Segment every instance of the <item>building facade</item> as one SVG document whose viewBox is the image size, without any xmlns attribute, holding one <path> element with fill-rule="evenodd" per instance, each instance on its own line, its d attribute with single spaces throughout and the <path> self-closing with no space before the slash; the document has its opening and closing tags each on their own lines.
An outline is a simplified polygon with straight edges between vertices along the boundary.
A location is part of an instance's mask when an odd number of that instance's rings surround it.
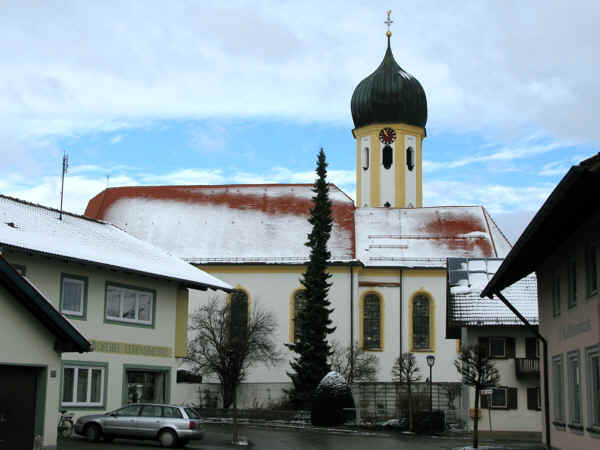
<svg viewBox="0 0 600 450">
<path fill-rule="evenodd" d="M 56 398 L 51 402 L 54 417 L 62 409 L 75 411 L 77 415 L 114 409 L 128 403 L 145 402 L 167 403 L 174 400 L 176 372 L 186 351 L 189 290 L 197 289 L 231 289 L 227 284 L 160 250 L 127 234 L 112 225 L 65 213 L 61 217 L 58 211 L 0 195 L 0 247 L 4 258 L 36 287 L 56 310 L 91 343 L 93 352 L 81 353 L 65 349 L 53 366 L 55 372 L 51 390 L 56 390 Z M 17 338 L 13 333 L 7 333 L 6 339 Z"/>
<path fill-rule="evenodd" d="M 600 436 L 600 297 L 598 293 L 598 243 L 600 239 L 600 208 L 597 200 L 600 193 L 600 154 L 571 168 L 538 212 L 485 290 L 483 295 L 488 295 L 509 285 L 532 271 L 536 272 L 538 280 L 540 335 L 547 343 L 546 363 L 548 371 L 542 370 L 542 378 L 548 381 L 548 395 L 547 402 L 542 388 L 545 424 L 545 439 L 549 439 L 553 449 L 594 449 L 598 447 Z"/>
</svg>

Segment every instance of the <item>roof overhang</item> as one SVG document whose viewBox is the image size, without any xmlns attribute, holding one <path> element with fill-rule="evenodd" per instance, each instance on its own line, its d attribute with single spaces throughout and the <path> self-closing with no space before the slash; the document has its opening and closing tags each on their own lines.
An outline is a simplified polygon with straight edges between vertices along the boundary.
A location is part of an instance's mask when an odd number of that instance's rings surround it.
<svg viewBox="0 0 600 450">
<path fill-rule="evenodd" d="M 588 167 L 580 164 L 572 167 L 554 190 L 526 228 L 496 273 L 481 293 L 481 297 L 490 297 L 536 270 L 563 242 L 577 230 L 586 219 L 600 210 L 600 173 L 592 170 Z"/>
</svg>

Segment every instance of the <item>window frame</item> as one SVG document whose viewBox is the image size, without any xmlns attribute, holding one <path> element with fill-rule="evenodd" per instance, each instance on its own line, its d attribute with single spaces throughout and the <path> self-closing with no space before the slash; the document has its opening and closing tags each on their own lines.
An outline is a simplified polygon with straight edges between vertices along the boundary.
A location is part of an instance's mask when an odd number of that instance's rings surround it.
<svg viewBox="0 0 600 450">
<path fill-rule="evenodd" d="M 493 390 L 491 397 L 488 401 L 491 405 L 491 409 L 508 409 L 508 404 L 509 388 L 504 386 L 500 386 L 498 387 L 494 387 Z M 501 390 L 504 391 L 504 404 L 502 405 L 498 405 L 494 404 L 494 393 Z"/>
<path fill-rule="evenodd" d="M 364 146 L 361 153 L 362 159 L 362 169 L 365 171 L 369 169 L 370 165 L 370 150 L 369 146 Z"/>
<path fill-rule="evenodd" d="M 567 262 L 567 305 L 568 309 L 574 309 L 577 305 L 577 269 L 576 260 L 573 258 Z"/>
<path fill-rule="evenodd" d="M 600 391 L 594 388 L 595 383 L 600 388 L 600 344 L 599 344 L 585 348 L 585 367 L 586 393 L 588 409 L 587 414 L 588 431 L 592 431 L 596 433 L 600 433 Z M 594 372 L 592 363 L 595 358 L 599 368 L 595 374 Z M 594 381 L 594 374 L 599 378 Z"/>
<path fill-rule="evenodd" d="M 588 298 L 598 294 L 597 258 L 597 247 L 596 243 L 591 242 L 586 244 L 584 253 L 585 261 L 586 287 L 586 295 Z"/>
<path fill-rule="evenodd" d="M 419 290 L 412 295 L 409 304 L 409 325 L 410 323 L 409 333 L 410 351 L 418 353 L 420 352 L 427 353 L 435 352 L 435 304 L 433 296 L 428 292 L 423 290 Z M 414 304 L 416 299 L 421 295 L 428 299 L 428 336 L 429 344 L 428 348 L 420 348 L 415 347 Z"/>
<path fill-rule="evenodd" d="M 128 397 L 129 397 L 128 386 L 128 372 L 132 371 L 143 372 L 148 372 L 163 373 L 164 377 L 164 404 L 170 404 L 171 400 L 172 366 L 167 366 L 136 364 L 123 364 L 122 369 L 122 405 L 125 406 L 129 404 Z"/>
<path fill-rule="evenodd" d="M 156 309 L 157 297 L 156 290 L 142 287 L 123 284 L 116 282 L 107 281 L 105 284 L 104 323 L 128 326 L 132 326 L 150 328 L 155 328 L 156 319 Z M 138 319 L 124 319 L 108 315 L 108 298 L 109 288 L 115 288 L 127 291 L 135 292 L 139 294 L 143 293 L 151 295 L 151 303 L 150 321 L 142 321 Z M 136 295 L 136 314 L 139 314 L 139 300 Z M 120 301 L 120 310 L 122 313 L 122 306 L 123 298 L 121 294 Z"/>
<path fill-rule="evenodd" d="M 579 350 L 567 352 L 567 376 L 568 398 L 569 425 L 574 425 L 581 426 L 583 422 L 582 405 L 582 380 L 580 356 Z M 579 373 L 579 388 L 577 396 L 575 390 L 575 382 L 573 370 L 571 370 L 576 368 Z M 578 408 L 575 408 L 576 397 L 578 397 Z M 576 410 L 579 414 L 578 420 L 576 420 L 575 415 Z"/>
<path fill-rule="evenodd" d="M 249 292 L 245 289 L 238 286 L 231 291 L 227 297 L 227 301 L 229 306 L 230 322 L 230 332 L 232 329 L 233 324 L 234 306 L 234 293 L 240 293 L 245 295 L 246 307 L 246 325 L 245 323 L 246 330 L 248 330 L 248 326 L 250 322 L 251 316 L 250 311 L 250 307 L 251 301 Z"/>
<path fill-rule="evenodd" d="M 109 366 L 107 362 L 80 361 L 68 360 L 63 360 L 61 363 L 60 396 L 59 403 L 59 409 L 63 408 L 67 408 L 75 410 L 80 409 L 105 409 L 108 390 L 108 376 Z M 101 369 L 100 398 L 100 402 L 77 402 L 76 398 L 79 370 L 88 369 L 87 399 L 91 397 L 91 381 L 92 383 L 91 371 Z M 71 368 L 75 369 L 73 383 L 73 399 L 76 401 L 68 402 L 64 402 L 65 372 L 66 368 Z"/>
<path fill-rule="evenodd" d="M 563 354 L 556 355 L 552 357 L 552 400 L 553 420 L 559 424 L 564 426 L 565 420 L 564 386 L 564 361 Z M 559 377 L 557 380 L 557 371 Z M 555 370 L 556 367 L 559 370 Z"/>
<path fill-rule="evenodd" d="M 298 288 L 292 292 L 290 303 L 290 324 L 289 341 L 294 344 L 298 343 L 297 336 L 297 329 L 298 317 L 297 300 L 297 296 L 302 292 L 306 292 L 306 288 Z"/>
<path fill-rule="evenodd" d="M 507 339 L 506 337 L 498 336 L 490 336 L 489 339 L 490 339 L 489 344 L 489 353 L 490 359 L 504 359 L 508 358 L 508 346 Z M 503 354 L 497 354 L 493 352 L 493 342 L 494 340 L 503 342 L 503 350 L 504 348 Z"/>
<path fill-rule="evenodd" d="M 553 274 L 552 279 L 552 314 L 554 318 L 560 316 L 561 312 L 560 286 L 560 271 L 556 270 Z"/>
<path fill-rule="evenodd" d="M 360 316 L 360 346 L 363 351 L 383 351 L 384 347 L 384 336 L 383 332 L 384 328 L 384 299 L 382 294 L 373 290 L 368 290 L 361 295 Z M 378 334 L 379 346 L 377 347 L 367 347 L 367 339 L 366 318 L 366 304 L 368 296 L 373 296 L 377 298 L 379 306 Z"/>
<path fill-rule="evenodd" d="M 394 164 L 394 149 L 391 145 L 387 144 L 382 147 L 381 154 L 381 163 L 382 165 L 385 170 L 389 170 L 393 168 Z"/>
<path fill-rule="evenodd" d="M 73 319 L 86 320 L 87 316 L 88 281 L 88 277 L 67 273 L 61 273 L 60 290 L 59 304 L 61 313 Z M 64 308 L 64 293 L 65 291 L 64 286 L 65 280 L 74 281 L 83 285 L 81 303 L 81 311 L 68 310 Z"/>
</svg>

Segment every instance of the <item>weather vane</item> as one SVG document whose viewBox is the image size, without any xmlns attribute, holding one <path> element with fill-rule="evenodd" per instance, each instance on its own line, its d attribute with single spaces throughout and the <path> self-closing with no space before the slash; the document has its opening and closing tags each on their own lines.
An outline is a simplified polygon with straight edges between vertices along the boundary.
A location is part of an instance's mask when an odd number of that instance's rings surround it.
<svg viewBox="0 0 600 450">
<path fill-rule="evenodd" d="M 390 29 L 391 25 L 393 22 L 393 20 L 391 20 L 391 16 L 392 10 L 388 10 L 387 13 L 387 19 L 384 23 L 387 25 L 388 29 L 388 30 L 386 33 L 386 34 L 389 38 L 392 34 L 391 30 Z"/>
</svg>

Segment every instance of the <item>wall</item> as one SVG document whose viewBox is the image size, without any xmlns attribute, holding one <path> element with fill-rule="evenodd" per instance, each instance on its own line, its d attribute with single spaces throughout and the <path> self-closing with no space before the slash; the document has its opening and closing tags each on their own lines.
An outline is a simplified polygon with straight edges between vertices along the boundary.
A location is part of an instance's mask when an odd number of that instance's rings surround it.
<svg viewBox="0 0 600 450">
<path fill-rule="evenodd" d="M 50 370 L 60 370 L 60 356 L 54 349 L 54 336 L 23 306 L 2 286 L 0 286 L 0 303 L 2 312 L 0 316 L 0 327 L 3 336 L 10 336 L 10 339 L 0 339 L 0 364 L 34 366 L 46 368 L 45 372 L 46 392 L 43 416 L 43 446 L 56 445 L 58 416 L 59 384 L 59 377 L 50 378 Z"/>
<path fill-rule="evenodd" d="M 139 348 L 125 350 L 122 345 L 119 353 L 109 353 L 99 350 L 83 354 L 75 353 L 64 353 L 61 358 L 66 361 L 82 361 L 94 363 L 103 363 L 108 365 L 108 378 L 106 388 L 106 401 L 103 408 L 89 408 L 66 406 L 65 409 L 73 410 L 77 416 L 116 409 L 123 405 L 123 373 L 125 364 L 168 371 L 170 380 L 169 396 L 174 396 L 177 361 L 174 356 L 176 335 L 176 312 L 178 285 L 173 282 L 145 277 L 78 263 L 69 263 L 43 257 L 12 252 L 5 252 L 3 256 L 11 263 L 25 266 L 27 279 L 31 280 L 53 305 L 59 309 L 61 277 L 62 273 L 87 277 L 87 309 L 85 319 L 68 317 L 72 324 L 89 340 L 95 340 L 147 346 L 167 352 L 171 356 L 144 356 L 144 354 L 130 354 L 131 351 L 147 351 Z M 146 327 L 108 323 L 104 322 L 105 298 L 106 281 L 155 291 L 154 327 Z M 57 415 L 58 405 L 51 415 Z M 62 376 L 60 364 L 58 373 Z M 55 387 L 58 396 L 59 387 Z"/>
<path fill-rule="evenodd" d="M 541 431 L 542 423 L 541 411 L 527 409 L 527 388 L 540 386 L 540 379 L 531 375 L 524 377 L 516 378 L 515 358 L 493 359 L 493 361 L 500 375 L 500 386 L 517 387 L 517 409 L 491 409 L 492 431 L 532 431 L 537 432 Z M 463 328 L 462 335 L 463 345 L 478 345 L 479 337 L 486 337 L 495 336 L 515 338 L 515 357 L 520 358 L 525 358 L 525 338 L 533 336 L 525 327 L 499 327 L 479 327 Z M 465 419 L 469 408 L 474 408 L 474 398 L 475 392 L 473 388 L 466 388 L 465 393 Z M 479 430 L 484 431 L 490 430 L 488 409 L 483 409 L 479 424 Z M 466 422 L 471 430 L 472 428 L 473 420 L 469 418 Z"/>
<path fill-rule="evenodd" d="M 566 367 L 568 351 L 579 351 L 582 380 L 582 413 L 584 429 L 589 427 L 588 407 L 589 389 L 586 381 L 585 348 L 600 343 L 600 295 L 597 293 L 591 296 L 586 296 L 585 245 L 593 241 L 599 249 L 600 239 L 600 217 L 596 215 L 587 221 L 567 240 L 558 247 L 537 272 L 540 315 L 540 332 L 548 340 L 548 354 L 550 403 L 550 422 L 554 421 L 552 388 L 554 381 L 552 375 L 552 356 L 563 355 L 563 377 L 565 382 L 563 388 L 565 404 L 565 426 L 558 426 L 551 424 L 551 438 L 553 447 L 565 449 L 575 448 L 582 449 L 596 449 L 600 443 L 600 430 L 593 432 L 568 427 L 569 415 L 569 399 Z M 567 262 L 572 258 L 576 260 L 577 274 L 577 305 L 573 308 L 567 308 Z M 558 316 L 553 316 L 552 289 L 552 279 L 557 270 L 560 275 L 560 289 L 561 311 Z M 596 267 L 600 268 L 597 252 Z M 596 275 L 600 284 L 600 274 Z"/>
</svg>

